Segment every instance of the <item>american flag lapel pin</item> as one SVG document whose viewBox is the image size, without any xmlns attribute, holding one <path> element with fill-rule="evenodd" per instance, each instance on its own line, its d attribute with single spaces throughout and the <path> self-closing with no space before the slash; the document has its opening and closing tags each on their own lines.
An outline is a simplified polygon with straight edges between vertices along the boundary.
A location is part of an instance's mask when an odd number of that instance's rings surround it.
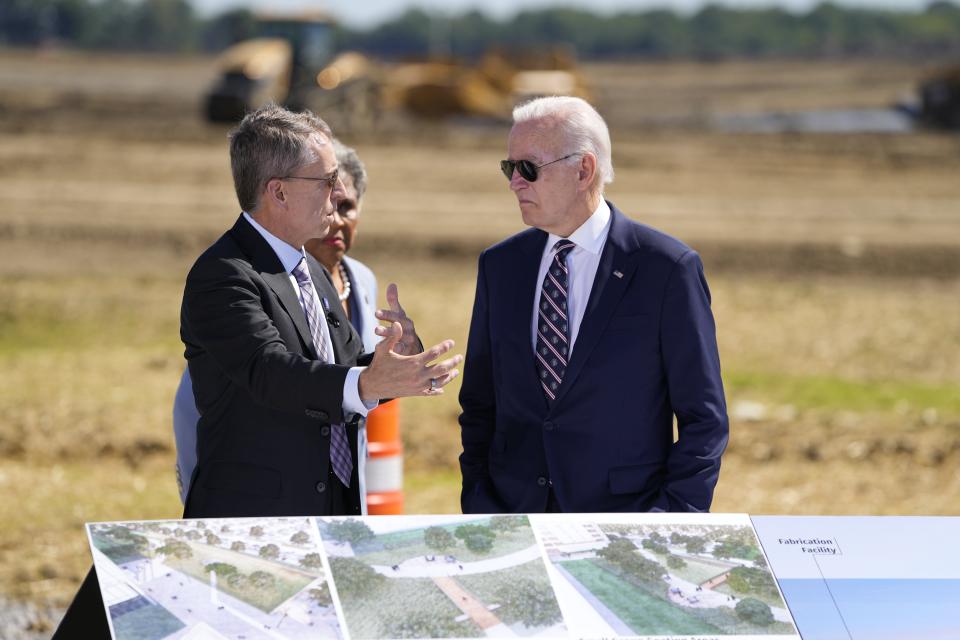
<svg viewBox="0 0 960 640">
<path fill-rule="evenodd" d="M 613 275 L 619 279 L 622 279 L 623 275 L 623 273 L 622 272 L 618 270 L 614 270 L 613 273 Z"/>
<path fill-rule="evenodd" d="M 329 312 L 330 310 L 330 306 L 327 297 L 322 297 L 322 303 L 325 310 L 325 311 Z"/>
</svg>

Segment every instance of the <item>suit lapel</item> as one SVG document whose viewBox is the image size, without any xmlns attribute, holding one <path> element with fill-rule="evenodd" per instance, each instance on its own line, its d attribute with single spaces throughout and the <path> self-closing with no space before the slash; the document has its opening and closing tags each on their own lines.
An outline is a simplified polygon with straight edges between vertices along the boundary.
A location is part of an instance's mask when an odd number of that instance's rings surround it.
<svg viewBox="0 0 960 640">
<path fill-rule="evenodd" d="M 547 241 L 547 234 L 537 229 L 529 229 L 517 239 L 518 246 L 516 252 L 509 252 L 515 259 L 509 266 L 487 271 L 499 282 L 491 283 L 491 290 L 503 292 L 491 296 L 490 303 L 496 310 L 493 316 L 502 318 L 504 323 L 501 335 L 508 336 L 506 355 L 509 369 L 518 373 L 516 378 L 520 385 L 515 391 L 520 396 L 540 399 L 544 406 L 537 408 L 546 413 L 547 402 L 540 384 L 530 334 L 533 318 L 533 298 L 539 285 L 537 278 L 544 246 Z"/>
<path fill-rule="evenodd" d="M 290 280 L 290 276 L 284 268 L 276 254 L 266 241 L 241 215 L 231 231 L 238 243 L 250 257 L 251 265 L 260 275 L 277 296 L 283 308 L 291 318 L 299 335 L 303 347 L 312 359 L 318 358 L 303 308 Z"/>
<path fill-rule="evenodd" d="M 633 277 L 638 265 L 639 256 L 628 247 L 629 236 L 625 217 L 611 205 L 611 227 L 600 260 L 585 312 L 570 360 L 555 400 L 551 404 L 552 408 L 558 406 L 569 389 L 574 383 L 603 333 L 610 317 L 622 298 Z"/>
</svg>

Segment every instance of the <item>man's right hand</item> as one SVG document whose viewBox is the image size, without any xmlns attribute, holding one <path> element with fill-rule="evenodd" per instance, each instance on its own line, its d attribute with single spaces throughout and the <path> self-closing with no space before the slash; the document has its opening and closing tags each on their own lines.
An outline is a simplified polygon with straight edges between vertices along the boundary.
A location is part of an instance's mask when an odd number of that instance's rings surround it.
<svg viewBox="0 0 960 640">
<path fill-rule="evenodd" d="M 454 340 L 446 340 L 416 355 L 406 356 L 395 353 L 394 348 L 404 335 L 400 322 L 394 322 L 388 327 L 377 327 L 376 333 L 384 338 L 376 347 L 372 362 L 359 376 L 359 395 L 364 402 L 373 402 L 385 398 L 442 395 L 444 386 L 460 374 L 456 368 L 464 358 L 459 354 L 435 364 L 429 364 L 453 348 Z"/>
</svg>

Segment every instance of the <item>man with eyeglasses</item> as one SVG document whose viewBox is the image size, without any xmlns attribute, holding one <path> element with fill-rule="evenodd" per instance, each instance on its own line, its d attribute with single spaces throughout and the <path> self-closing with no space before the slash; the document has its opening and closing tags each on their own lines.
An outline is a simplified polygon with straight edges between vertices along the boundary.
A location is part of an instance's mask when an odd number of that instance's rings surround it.
<svg viewBox="0 0 960 640">
<path fill-rule="evenodd" d="M 709 293 L 699 255 L 677 239 L 632 221 L 603 197 L 604 186 L 613 180 L 610 137 L 606 124 L 596 110 L 579 98 L 550 96 L 516 107 L 502 170 L 517 200 L 524 223 L 532 227 L 482 252 L 460 396 L 463 455 L 459 456 L 463 479 L 461 505 L 465 513 L 530 512 L 709 511 L 729 430 Z"/>
<path fill-rule="evenodd" d="M 379 316 L 392 324 L 375 330 L 383 338 L 372 354 L 364 354 L 361 340 L 345 315 L 329 274 L 303 250 L 305 242 L 325 235 L 344 192 L 327 124 L 311 113 L 294 113 L 273 105 L 247 115 L 230 135 L 230 155 L 235 187 L 242 212 L 234 225 L 198 258 L 187 276 L 181 311 L 181 334 L 199 412 L 197 465 L 185 504 L 184 518 L 360 514 L 357 459 L 357 421 L 384 398 L 439 395 L 459 371 L 460 355 L 433 363 L 454 346 L 449 339 L 424 351 L 415 333 L 404 333 L 403 326 L 411 327 L 402 311 L 384 309 Z M 91 570 L 54 638 L 110 638 L 95 572 Z"/>
<path fill-rule="evenodd" d="M 375 332 L 378 322 L 376 315 L 377 282 L 374 273 L 363 263 L 346 255 L 351 248 L 356 237 L 363 197 L 366 191 L 367 177 L 365 166 L 353 148 L 333 138 L 332 142 L 338 166 L 338 174 L 344 189 L 344 195 L 339 201 L 326 236 L 309 240 L 304 246 L 305 251 L 324 266 L 338 292 L 338 302 L 361 339 L 365 352 L 372 353 L 380 339 Z M 176 479 L 181 501 L 185 503 L 196 462 L 197 426 L 200 416 L 197 409 L 189 369 L 185 368 L 175 395 L 173 410 L 173 426 L 176 449 Z M 358 422 L 358 487 L 362 513 L 366 515 L 365 474 L 367 451 L 365 419 Z M 395 291 L 388 289 L 388 301 L 399 308 Z M 412 334 L 415 330 L 411 320 L 407 317 L 405 331 Z"/>
</svg>

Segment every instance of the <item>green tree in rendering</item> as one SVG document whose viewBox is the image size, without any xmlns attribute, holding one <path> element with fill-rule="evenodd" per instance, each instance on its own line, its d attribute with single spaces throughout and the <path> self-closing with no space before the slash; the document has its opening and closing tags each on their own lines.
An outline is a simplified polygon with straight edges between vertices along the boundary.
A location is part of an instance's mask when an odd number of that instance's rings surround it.
<svg viewBox="0 0 960 640">
<path fill-rule="evenodd" d="M 317 569 L 322 568 L 322 556 L 318 553 L 308 553 L 301 559 L 299 564 L 304 568 L 313 569 Z"/>
<path fill-rule="evenodd" d="M 648 582 L 657 582 L 664 573 L 664 568 L 659 563 L 649 560 L 641 555 L 632 541 L 622 538 L 613 541 L 606 547 L 597 552 L 599 556 L 618 567 L 626 574 L 635 578 Z"/>
<path fill-rule="evenodd" d="M 489 526 L 494 532 L 501 533 L 509 532 L 523 527 L 528 524 L 527 516 L 507 515 L 496 515 L 491 517 Z"/>
<path fill-rule="evenodd" d="M 239 541 L 233 541 L 230 548 L 232 551 L 241 552 L 245 551 L 245 542 L 237 540 Z"/>
<path fill-rule="evenodd" d="M 343 520 L 327 523 L 324 528 L 324 532 L 326 536 L 339 542 L 343 542 L 355 545 L 371 540 L 375 537 L 373 532 L 364 522 L 351 518 Z"/>
<path fill-rule="evenodd" d="M 656 553 L 664 555 L 668 554 L 669 552 L 668 548 L 663 544 L 654 540 L 651 538 L 646 538 L 641 542 L 642 547 Z"/>
<path fill-rule="evenodd" d="M 424 544 L 429 548 L 441 552 L 445 551 L 456 546 L 457 542 L 456 538 L 445 528 L 437 526 L 430 526 L 424 532 Z"/>
<path fill-rule="evenodd" d="M 318 606 L 324 607 L 328 607 L 332 605 L 332 598 L 328 583 L 323 583 L 320 587 L 311 589 L 309 593 L 310 598 L 316 602 Z"/>
<path fill-rule="evenodd" d="M 180 559 L 187 559 L 192 557 L 193 553 L 191 548 L 188 544 L 173 538 L 167 538 L 164 545 L 157 549 L 157 553 L 170 557 L 174 557 Z"/>
<path fill-rule="evenodd" d="M 667 544 L 667 538 L 658 532 L 654 531 L 649 534 L 648 539 L 655 543 L 663 545 Z"/>
<path fill-rule="evenodd" d="M 491 542 L 496 537 L 496 533 L 489 527 L 480 525 L 470 524 L 465 524 L 456 528 L 454 532 L 454 536 L 459 539 L 466 541 L 470 536 L 481 536 L 490 538 Z"/>
<path fill-rule="evenodd" d="M 772 576 L 768 571 L 751 567 L 742 567 L 736 567 L 730 571 L 727 583 L 731 588 L 740 593 L 757 595 L 763 597 L 778 597 L 779 593 Z"/>
<path fill-rule="evenodd" d="M 273 589 L 276 585 L 276 577 L 268 572 L 262 571 L 255 571 L 249 575 L 250 584 L 253 588 L 262 590 L 265 589 Z"/>
<path fill-rule="evenodd" d="M 487 536 L 476 534 L 474 534 L 467 537 L 465 541 L 466 548 L 475 553 L 482 554 L 487 553 L 493 548 L 493 538 Z"/>
<path fill-rule="evenodd" d="M 681 569 L 687 566 L 687 564 L 685 560 L 675 555 L 672 554 L 667 557 L 667 564 L 668 568 L 673 569 Z"/>
<path fill-rule="evenodd" d="M 259 556 L 268 559 L 278 559 L 280 554 L 279 547 L 275 544 L 268 544 L 263 546 L 259 550 Z"/>
<path fill-rule="evenodd" d="M 224 578 L 237 573 L 237 568 L 233 565 L 227 563 L 217 562 L 206 564 L 205 568 L 208 572 L 213 571 L 219 577 Z"/>
<path fill-rule="evenodd" d="M 368 565 L 354 558 L 348 558 L 333 556 L 329 558 L 331 569 L 339 592 L 348 595 L 366 595 L 373 591 L 387 579 Z"/>
<path fill-rule="evenodd" d="M 502 586 L 497 592 L 498 601 L 506 610 L 519 619 L 528 627 L 553 625 L 561 621 L 562 617 L 560 610 L 552 590 L 548 584 L 541 584 L 528 578 L 510 582 Z"/>
<path fill-rule="evenodd" d="M 746 598 L 737 603 L 735 610 L 738 616 L 745 621 L 761 626 L 768 626 L 774 622 L 774 617 L 770 607 L 760 600 L 753 598 Z"/>
<path fill-rule="evenodd" d="M 264 531 L 263 526 L 255 525 L 251 527 L 249 534 L 251 537 L 258 538 L 264 536 Z"/>
<path fill-rule="evenodd" d="M 302 531 L 298 531 L 291 536 L 290 541 L 291 543 L 301 545 L 310 543 L 310 537 L 307 533 Z"/>
<path fill-rule="evenodd" d="M 685 546 L 687 553 L 692 554 L 699 554 L 704 552 L 706 548 L 706 541 L 704 538 L 695 536 L 686 537 Z"/>
</svg>

